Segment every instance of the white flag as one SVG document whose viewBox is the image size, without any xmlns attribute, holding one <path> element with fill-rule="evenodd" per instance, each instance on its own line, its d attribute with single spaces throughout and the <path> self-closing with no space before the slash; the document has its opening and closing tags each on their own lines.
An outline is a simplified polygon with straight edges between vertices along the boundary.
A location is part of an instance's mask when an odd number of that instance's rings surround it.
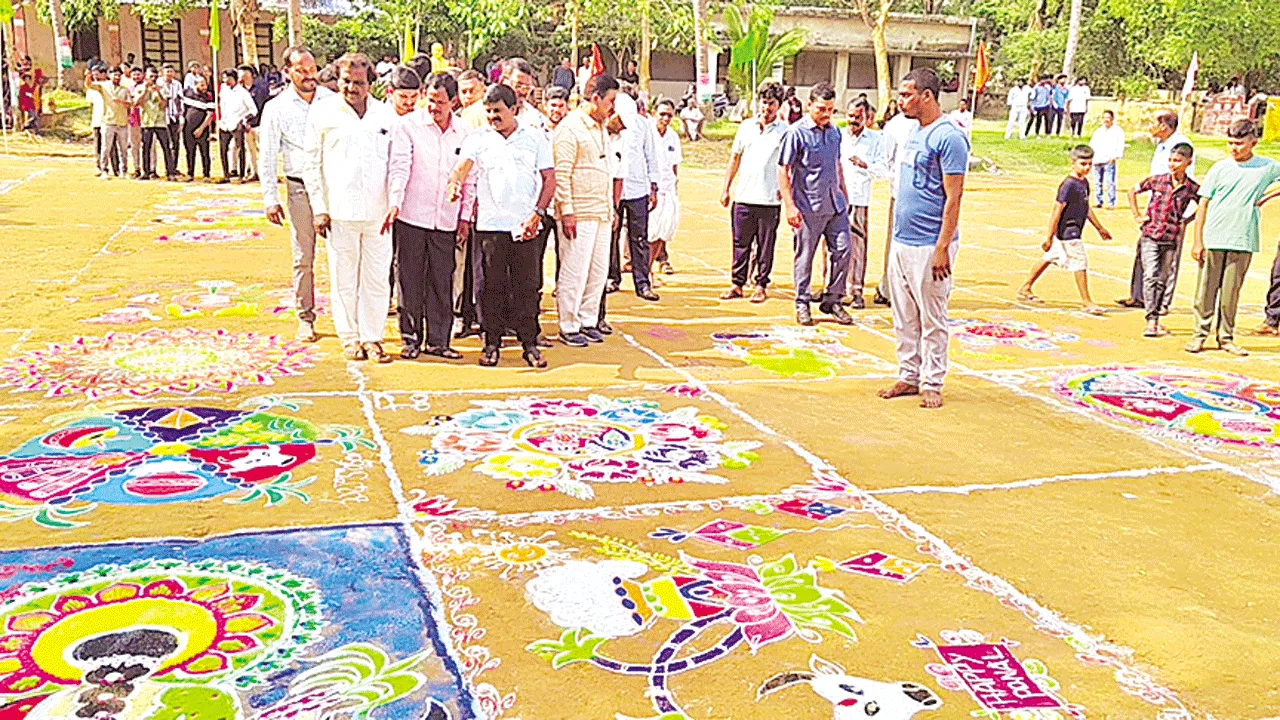
<svg viewBox="0 0 1280 720">
<path fill-rule="evenodd" d="M 1198 52 L 1194 52 L 1188 68 L 1181 96 L 1184 100 L 1193 93 L 1200 63 L 1198 57 Z"/>
</svg>

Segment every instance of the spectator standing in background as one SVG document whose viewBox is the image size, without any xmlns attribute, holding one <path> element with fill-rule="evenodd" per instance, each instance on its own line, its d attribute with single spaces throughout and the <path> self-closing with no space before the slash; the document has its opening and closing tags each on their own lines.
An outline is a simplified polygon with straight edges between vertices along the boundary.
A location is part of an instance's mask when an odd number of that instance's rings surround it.
<svg viewBox="0 0 1280 720">
<path fill-rule="evenodd" d="M 1067 75 L 1059 75 L 1051 91 L 1051 108 L 1053 124 L 1052 129 L 1048 134 L 1061 134 L 1065 126 L 1065 114 L 1070 90 L 1067 86 Z"/>
<path fill-rule="evenodd" d="M 1101 124 L 1092 135 L 1089 145 L 1094 150 L 1095 206 L 1101 208 L 1105 198 L 1110 209 L 1115 209 L 1117 194 L 1117 170 L 1118 160 L 1124 157 L 1126 146 L 1126 135 L 1122 128 L 1115 124 L 1114 113 L 1110 110 L 1104 110 L 1101 117 Z"/>
<path fill-rule="evenodd" d="M 1067 107 L 1071 136 L 1079 138 L 1083 136 L 1084 125 L 1089 103 L 1092 97 L 1091 91 L 1085 78 L 1081 78 L 1068 90 Z"/>
<path fill-rule="evenodd" d="M 963 98 L 959 100 L 958 107 L 948 114 L 948 119 L 965 133 L 966 137 L 971 139 L 972 135 L 972 128 L 974 117 L 967 99 Z"/>
<path fill-rule="evenodd" d="M 564 56 L 558 66 L 553 70 L 552 85 L 570 91 L 574 88 L 575 82 L 574 72 L 570 58 Z"/>
<path fill-rule="evenodd" d="M 1031 90 L 1023 79 L 1018 79 L 1008 92 L 1006 101 L 1009 113 L 1004 138 L 1007 140 L 1012 138 L 1016 132 L 1021 140 L 1026 137 L 1029 123 L 1029 106 L 1031 94 Z"/>
</svg>

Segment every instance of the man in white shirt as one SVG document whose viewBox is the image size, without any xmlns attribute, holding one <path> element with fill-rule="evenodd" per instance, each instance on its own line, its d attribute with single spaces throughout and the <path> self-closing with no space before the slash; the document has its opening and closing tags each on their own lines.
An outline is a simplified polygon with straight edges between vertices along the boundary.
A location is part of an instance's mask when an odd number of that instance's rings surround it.
<svg viewBox="0 0 1280 720">
<path fill-rule="evenodd" d="M 110 153 L 110 163 L 104 162 L 106 155 L 102 154 L 104 116 L 105 112 L 105 100 L 101 92 L 95 87 L 95 83 L 103 82 L 107 79 L 106 72 L 94 66 L 86 69 L 85 96 L 91 107 L 91 118 L 90 125 L 95 141 L 95 156 L 97 163 L 99 177 L 105 177 L 106 173 L 115 167 L 115 175 L 119 173 L 119 163 L 115 153 Z"/>
<path fill-rule="evenodd" d="M 867 127 L 874 115 L 870 105 L 864 101 L 854 101 L 847 114 L 848 126 L 842 135 L 840 151 L 846 190 L 850 208 L 851 251 L 849 265 L 849 294 L 844 303 L 858 309 L 866 308 L 863 293 L 867 262 L 869 227 L 868 218 L 873 179 L 877 177 L 888 177 L 889 170 L 884 158 L 881 133 Z"/>
<path fill-rule="evenodd" d="M 464 180 L 475 167 L 477 192 L 475 237 L 482 255 L 483 275 L 487 281 L 481 295 L 484 347 L 478 364 L 489 368 L 498 365 L 502 337 L 508 328 L 515 331 L 523 350 L 522 357 L 530 367 L 541 368 L 548 366 L 537 345 L 539 332 L 537 288 L 542 265 L 535 240 L 541 232 L 557 187 L 551 146 L 544 132 L 517 120 L 518 99 L 514 90 L 503 83 L 491 87 L 484 98 L 491 128 L 474 132 L 463 141 L 460 160 L 449 181 L 449 201 L 461 200 Z"/>
<path fill-rule="evenodd" d="M 753 254 L 755 258 L 754 289 L 750 302 L 760 303 L 765 301 L 773 263 L 781 204 L 777 181 L 777 169 L 782 140 L 788 129 L 786 121 L 778 115 L 783 97 L 781 85 L 766 81 L 757 92 L 757 114 L 740 125 L 735 135 L 721 198 L 722 206 L 731 207 L 733 251 L 731 288 L 719 296 L 725 300 L 743 297 L 743 289 L 750 279 Z"/>
<path fill-rule="evenodd" d="M 626 92 L 629 87 L 633 92 L 635 87 L 628 84 L 618 93 L 615 110 L 625 129 L 622 132 L 624 174 L 620 206 L 621 228 L 626 235 L 630 254 L 631 268 L 635 294 L 644 300 L 655 301 L 660 297 L 652 291 L 649 267 L 648 227 L 650 211 L 656 208 L 660 163 L 654 141 L 654 134 L 648 120 L 638 113 L 634 97 Z M 621 266 L 616 244 L 611 249 L 611 274 L 614 281 L 620 281 Z"/>
<path fill-rule="evenodd" d="M 963 131 L 966 137 L 971 139 L 972 135 L 972 128 L 974 116 L 971 110 L 967 99 L 961 98 L 958 103 L 958 107 L 952 111 L 947 116 L 948 120 L 954 124 Z"/>
<path fill-rule="evenodd" d="M 1007 105 L 1009 109 L 1009 115 L 1004 136 L 1006 140 L 1012 138 L 1016 132 L 1020 139 L 1025 139 L 1026 135 L 1027 122 L 1029 114 L 1030 89 L 1024 80 L 1020 79 L 1009 89 L 1007 96 Z"/>
<path fill-rule="evenodd" d="M 884 123 L 882 128 L 883 156 L 890 172 L 890 187 L 891 197 L 889 205 L 883 275 L 872 302 L 879 305 L 890 305 L 889 284 L 885 279 L 888 273 L 888 258 L 892 244 L 895 207 L 903 165 L 906 160 L 906 145 L 921 127 L 917 119 L 906 117 L 905 113 L 900 112 Z"/>
<path fill-rule="evenodd" d="M 1154 115 L 1150 129 L 1155 148 L 1149 170 L 1150 175 L 1168 174 L 1169 156 L 1173 148 L 1180 144 L 1192 145 L 1191 141 L 1178 130 L 1179 120 L 1177 112 L 1172 110 L 1160 110 Z M 1131 276 L 1130 296 L 1116 301 L 1120 306 L 1132 308 L 1144 308 L 1143 278 L 1144 274 L 1141 259 L 1141 249 L 1139 243 Z M 1167 314 L 1173 298 L 1177 280 L 1186 225 L 1178 236 L 1171 273 L 1167 285 L 1169 289 L 1164 296 L 1166 306 L 1161 309 L 1161 314 Z M 1194 156 L 1186 172 L 1188 177 L 1195 179 L 1196 164 Z"/>
<path fill-rule="evenodd" d="M 1068 91 L 1067 108 L 1072 137 L 1082 137 L 1085 120 L 1092 95 L 1086 79 L 1081 77 Z"/>
<path fill-rule="evenodd" d="M 392 361 L 381 346 L 390 294 L 389 273 L 392 255 L 391 237 L 380 230 L 388 211 L 388 165 L 392 129 L 397 117 L 387 105 L 368 96 L 374 68 L 367 56 L 349 52 L 334 63 L 339 74 L 339 94 L 314 101 L 307 117 L 303 178 L 313 214 L 316 234 L 328 238 L 331 303 L 335 326 L 348 360 Z"/>
<path fill-rule="evenodd" d="M 1089 145 L 1094 151 L 1095 205 L 1099 208 L 1103 207 L 1104 194 L 1111 210 L 1115 208 L 1117 196 L 1117 170 L 1118 160 L 1123 158 L 1126 148 L 1126 135 L 1123 129 L 1115 124 L 1114 111 L 1104 110 L 1101 116 L 1101 124 L 1092 135 Z"/>
<path fill-rule="evenodd" d="M 649 252 L 651 259 L 649 270 L 650 277 L 657 283 L 655 267 L 660 265 L 664 273 L 673 274 L 667 255 L 667 245 L 673 239 L 679 224 L 680 208 L 677 190 L 678 168 L 683 160 L 681 140 L 678 133 L 672 124 L 676 114 L 675 103 L 668 98 L 658 102 L 653 126 L 658 162 L 658 190 L 657 203 L 650 214 L 648 226 Z"/>
<path fill-rule="evenodd" d="M 312 102 L 334 94 L 317 84 L 318 69 L 312 54 L 306 47 L 296 46 L 285 50 L 282 61 L 289 86 L 264 106 L 262 122 L 258 129 L 260 140 L 258 173 L 268 221 L 281 226 L 285 212 L 278 194 L 277 160 L 281 160 L 286 184 L 287 207 L 292 245 L 292 272 L 295 308 L 299 322 L 297 338 L 305 343 L 319 340 L 315 330 L 314 263 L 316 240 L 313 214 L 303 177 L 303 169 L 306 162 L 305 145 L 307 118 Z"/>
<path fill-rule="evenodd" d="M 219 148 L 223 170 L 224 182 L 236 177 L 236 182 L 247 176 L 245 135 L 248 125 L 248 119 L 257 114 L 257 108 L 249 92 L 240 84 L 238 71 L 231 69 L 223 71 L 223 83 L 218 92 L 218 114 Z M 231 163 L 231 147 L 233 140 L 236 148 L 235 165 Z"/>
</svg>

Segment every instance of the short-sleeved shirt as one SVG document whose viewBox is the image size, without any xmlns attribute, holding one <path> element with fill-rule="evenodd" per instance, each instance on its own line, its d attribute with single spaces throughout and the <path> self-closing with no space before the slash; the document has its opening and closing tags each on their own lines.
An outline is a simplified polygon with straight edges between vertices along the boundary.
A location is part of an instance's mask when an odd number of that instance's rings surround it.
<svg viewBox="0 0 1280 720">
<path fill-rule="evenodd" d="M 738 128 L 732 145 L 732 154 L 740 157 L 734 190 L 734 203 L 770 206 L 780 205 L 777 171 L 782 142 L 788 130 L 788 124 L 778 116 L 772 123 L 763 126 L 759 118 L 744 121 Z"/>
<path fill-rule="evenodd" d="M 104 102 L 103 125 L 108 126 L 124 126 L 128 124 L 130 109 L 131 93 L 128 88 L 123 85 L 116 85 L 110 82 L 98 82 L 95 86 L 102 95 Z"/>
<path fill-rule="evenodd" d="M 1052 104 L 1055 109 L 1062 110 L 1066 108 L 1068 97 L 1069 99 L 1069 88 L 1062 85 L 1055 85 L 1052 89 Z"/>
<path fill-rule="evenodd" d="M 1280 181 L 1280 163 L 1256 155 L 1246 162 L 1237 162 L 1230 158 L 1218 162 L 1209 170 L 1199 191 L 1199 196 L 1210 200 L 1203 234 L 1205 248 L 1211 250 L 1257 253 L 1260 248 L 1259 229 L 1260 211 L 1256 204 L 1270 185 Z"/>
<path fill-rule="evenodd" d="M 1031 105 L 1033 109 L 1042 109 L 1050 106 L 1052 95 L 1052 87 L 1046 84 L 1037 84 L 1031 91 Z"/>
<path fill-rule="evenodd" d="M 937 244 L 942 226 L 942 219 L 946 198 L 943 182 L 943 177 L 967 174 L 970 142 L 962 131 L 943 117 L 928 126 L 920 128 L 907 142 L 903 150 L 901 174 L 896 201 L 893 240 L 909 246 L 929 246 Z"/>
<path fill-rule="evenodd" d="M 478 202 L 476 230 L 486 232 L 501 232 L 518 233 L 522 224 L 533 214 L 542 186 L 541 171 L 554 169 L 551 146 L 544 132 L 521 123 L 508 138 L 491 128 L 475 132 L 468 136 L 461 148 L 462 158 L 473 162 L 477 171 L 477 196 Z"/>
<path fill-rule="evenodd" d="M 659 159 L 658 178 L 658 185 L 660 190 L 675 190 L 677 178 L 675 168 L 683 163 L 683 155 L 681 139 L 673 126 L 669 126 L 665 133 L 658 134 L 654 126 L 656 150 Z"/>
<path fill-rule="evenodd" d="M 1056 236 L 1063 241 L 1080 240 L 1089 214 L 1089 184 L 1087 180 L 1069 176 L 1060 184 L 1056 198 L 1057 202 L 1065 205 L 1057 222 Z"/>
<path fill-rule="evenodd" d="M 157 86 L 143 90 L 139 104 L 141 126 L 148 128 L 165 127 L 167 123 L 166 112 L 168 103 L 168 99 Z"/>
<path fill-rule="evenodd" d="M 790 168 L 793 200 L 800 212 L 812 215 L 834 215 L 847 211 L 847 203 L 839 177 L 840 150 L 842 139 L 840 130 L 833 124 L 818 129 L 812 118 L 806 116 L 789 128 L 783 141 L 778 164 Z"/>
<path fill-rule="evenodd" d="M 1188 207 L 1197 201 L 1200 186 L 1188 176 L 1181 185 L 1177 185 L 1172 175 L 1167 173 L 1148 177 L 1139 183 L 1137 191 L 1150 193 L 1147 209 L 1146 219 L 1141 228 L 1141 237 L 1150 239 L 1160 245 L 1176 245 L 1178 236 L 1188 219 L 1187 214 Z"/>
</svg>

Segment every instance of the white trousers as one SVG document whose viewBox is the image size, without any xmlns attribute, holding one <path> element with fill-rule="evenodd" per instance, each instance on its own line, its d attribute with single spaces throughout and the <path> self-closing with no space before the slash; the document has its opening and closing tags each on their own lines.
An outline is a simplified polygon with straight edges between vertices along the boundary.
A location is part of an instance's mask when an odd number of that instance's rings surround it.
<svg viewBox="0 0 1280 720">
<path fill-rule="evenodd" d="M 959 243 L 953 242 L 949 247 L 953 275 L 942 281 L 935 281 L 932 276 L 932 264 L 935 246 L 916 247 L 893 241 L 889 256 L 887 274 L 890 290 L 900 381 L 917 386 L 922 390 L 940 391 L 947 370 L 949 334 L 948 321 L 948 306 Z"/>
<path fill-rule="evenodd" d="M 392 257 L 392 243 L 390 234 L 380 234 L 381 221 L 367 222 L 335 221 L 331 225 L 328 239 L 331 304 L 335 327 L 341 342 L 345 345 L 355 342 L 382 342 L 384 333 L 390 296 L 389 275 Z"/>
<path fill-rule="evenodd" d="M 557 284 L 557 309 L 561 334 L 579 333 L 583 327 L 595 327 L 599 321 L 600 305 L 609 268 L 610 257 L 611 225 L 608 221 L 578 220 L 576 238 L 561 237 L 559 248 L 560 269 Z"/>
<path fill-rule="evenodd" d="M 1004 137 L 1009 140 L 1016 134 L 1021 138 L 1025 138 L 1029 111 L 1027 107 L 1012 107 L 1009 112 L 1009 116 Z"/>
</svg>

